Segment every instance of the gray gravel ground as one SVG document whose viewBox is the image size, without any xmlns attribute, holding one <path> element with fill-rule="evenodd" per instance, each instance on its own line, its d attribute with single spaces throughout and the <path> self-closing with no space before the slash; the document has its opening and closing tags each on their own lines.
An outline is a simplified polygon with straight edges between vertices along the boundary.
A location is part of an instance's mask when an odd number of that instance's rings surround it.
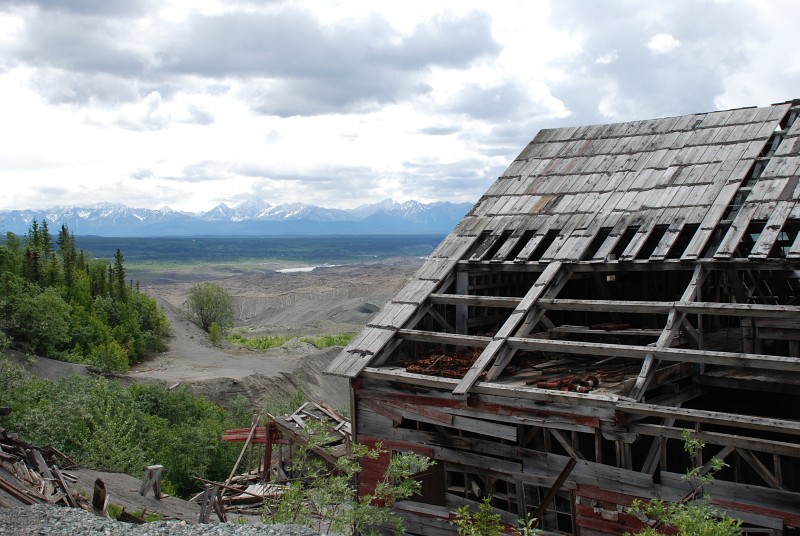
<svg viewBox="0 0 800 536">
<path fill-rule="evenodd" d="M 171 536 L 193 536 L 216 535 L 223 536 L 248 535 L 271 536 L 319 536 L 317 532 L 302 526 L 276 525 L 241 525 L 232 523 L 201 525 L 187 524 L 183 522 L 157 522 L 135 525 L 102 518 L 81 509 L 47 505 L 36 505 L 28 507 L 0 508 L 0 534 L 9 535 L 76 536 L 80 535 Z"/>
</svg>

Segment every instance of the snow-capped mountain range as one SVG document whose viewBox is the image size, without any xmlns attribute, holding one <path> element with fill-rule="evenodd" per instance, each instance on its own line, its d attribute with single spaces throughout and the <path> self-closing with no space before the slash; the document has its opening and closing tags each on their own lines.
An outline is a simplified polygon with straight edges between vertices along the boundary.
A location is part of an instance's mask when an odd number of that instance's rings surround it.
<svg viewBox="0 0 800 536">
<path fill-rule="evenodd" d="M 0 232 L 26 233 L 32 221 L 47 221 L 51 233 L 55 234 L 64 223 L 74 235 L 125 236 L 151 237 L 156 236 L 263 235 L 296 234 L 313 235 L 336 234 L 420 234 L 449 232 L 472 207 L 472 203 L 437 202 L 426 204 L 415 201 L 399 203 L 389 199 L 373 204 L 365 204 L 353 209 L 334 209 L 299 203 L 272 205 L 260 199 L 253 199 L 232 207 L 223 203 L 206 212 L 195 213 L 176 211 L 166 207 L 156 210 L 126 207 L 122 205 L 101 203 L 85 207 L 54 207 L 42 210 L 0 210 Z"/>
</svg>

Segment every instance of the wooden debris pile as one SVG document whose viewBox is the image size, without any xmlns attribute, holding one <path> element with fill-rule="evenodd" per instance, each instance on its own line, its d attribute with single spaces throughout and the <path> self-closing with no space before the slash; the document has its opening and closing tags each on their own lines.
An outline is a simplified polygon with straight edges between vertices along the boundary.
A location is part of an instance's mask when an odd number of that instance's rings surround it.
<svg viewBox="0 0 800 536">
<path fill-rule="evenodd" d="M 255 515 L 262 514 L 263 501 L 280 497 L 284 492 L 286 482 L 303 476 L 294 473 L 290 467 L 296 445 L 306 445 L 310 434 L 308 422 L 327 423 L 333 434 L 330 441 L 324 446 L 312 448 L 313 452 L 330 464 L 334 464 L 338 458 L 348 452 L 351 436 L 351 422 L 335 410 L 323 404 L 307 402 L 290 415 L 275 417 L 268 415 L 269 423 L 259 427 L 260 417 L 256 418 L 251 428 L 227 430 L 221 439 L 225 441 L 243 443 L 242 451 L 226 483 L 205 482 L 207 490 L 194 499 L 202 501 L 218 494 L 218 503 L 224 514 Z M 239 465 L 247 456 L 247 470 L 236 475 Z"/>
<path fill-rule="evenodd" d="M 41 504 L 61 504 L 72 507 L 80 507 L 90 511 L 92 507 L 90 502 L 71 489 L 70 485 L 77 482 L 77 478 L 62 469 L 77 466 L 71 459 L 53 447 L 41 448 L 20 439 L 15 435 L 0 428 L 0 492 L 0 506 L 11 506 L 14 502 L 26 505 Z"/>
<path fill-rule="evenodd" d="M 642 364 L 634 360 L 619 358 L 610 358 L 595 362 L 582 358 L 556 357 L 539 352 L 519 352 L 512 363 L 504 368 L 503 377 L 516 377 L 521 383 L 539 388 L 588 393 L 602 386 L 606 386 L 622 382 L 638 372 Z M 440 352 L 405 362 L 403 366 L 407 372 L 459 379 L 463 378 L 471 368 L 481 353 L 481 348 L 474 348 L 457 352 Z M 485 377 L 485 371 L 479 377 Z"/>
<path fill-rule="evenodd" d="M 481 353 L 481 349 L 477 348 L 473 348 L 468 350 L 459 352 L 446 352 L 438 353 L 403 363 L 407 372 L 460 379 L 467 373 Z"/>
<path fill-rule="evenodd" d="M 641 367 L 641 363 L 634 360 L 612 357 L 595 362 L 584 359 L 572 357 L 546 358 L 542 353 L 521 353 L 513 368 L 507 366 L 506 370 L 520 378 L 525 384 L 539 388 L 586 393 L 597 389 L 602 386 L 607 387 L 624 382 L 637 374 Z"/>
</svg>

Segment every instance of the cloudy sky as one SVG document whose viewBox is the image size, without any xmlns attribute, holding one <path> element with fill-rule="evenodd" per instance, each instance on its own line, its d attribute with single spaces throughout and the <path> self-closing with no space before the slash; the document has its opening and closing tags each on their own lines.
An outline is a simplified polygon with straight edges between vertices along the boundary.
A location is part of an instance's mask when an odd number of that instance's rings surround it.
<svg viewBox="0 0 800 536">
<path fill-rule="evenodd" d="M 0 0 L 0 208 L 39 208 L 112 202 L 138 207 L 204 211 L 223 201 L 232 206 L 257 197 L 273 204 L 303 202 L 344 209 L 384 199 L 475 201 L 541 128 L 641 119 L 774 103 L 800 96 L 800 65 L 795 36 L 800 4 L 795 0 L 686 1 L 606 0 L 408 0 L 389 2 L 362 0 Z"/>
</svg>

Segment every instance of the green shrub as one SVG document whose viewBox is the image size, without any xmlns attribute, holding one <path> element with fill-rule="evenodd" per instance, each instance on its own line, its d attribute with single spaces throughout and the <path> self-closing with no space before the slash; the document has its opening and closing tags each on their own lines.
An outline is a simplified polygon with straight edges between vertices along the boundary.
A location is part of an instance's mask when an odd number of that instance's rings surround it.
<svg viewBox="0 0 800 536">
<path fill-rule="evenodd" d="M 208 332 L 209 334 L 209 339 L 211 343 L 216 345 L 221 339 L 222 335 L 221 330 L 219 324 L 215 321 L 210 324 Z"/>
<path fill-rule="evenodd" d="M 332 471 L 313 453 L 313 449 L 332 450 L 329 446 L 334 435 L 329 426 L 308 419 L 306 429 L 310 433 L 307 444 L 299 446 L 292 461 L 292 471 L 304 476 L 300 479 L 291 481 L 281 498 L 266 501 L 264 521 L 272 523 L 302 524 L 319 531 L 326 527 L 329 533 L 347 536 L 357 534 L 378 534 L 381 528 L 389 529 L 396 535 L 404 534 L 403 520 L 391 507 L 395 502 L 413 497 L 421 491 L 421 483 L 412 477 L 417 472 L 427 470 L 435 463 L 426 457 L 411 453 L 403 453 L 392 456 L 382 480 L 376 486 L 372 493 L 359 496 L 353 485 L 354 478 L 361 470 L 363 460 L 369 459 L 373 460 L 386 453 L 378 443 L 372 448 L 358 444 L 351 444 L 347 454 L 338 458 Z"/>
<path fill-rule="evenodd" d="M 285 335 L 267 335 L 256 337 L 244 337 L 241 333 L 227 335 L 227 340 L 232 343 L 254 350 L 266 350 L 279 347 L 297 337 Z M 315 346 L 320 349 L 336 346 L 346 346 L 356 337 L 356 333 L 349 332 L 340 334 L 329 334 L 316 336 L 300 337 L 301 341 Z"/>
<path fill-rule="evenodd" d="M 492 513 L 491 498 L 485 496 L 476 513 L 472 514 L 468 505 L 463 505 L 457 508 L 455 522 L 459 536 L 502 536 L 503 532 L 503 526 L 500 515 Z"/>
<path fill-rule="evenodd" d="M 12 415 L 0 419 L 0 425 L 18 433 L 33 443 L 54 446 L 87 467 L 124 472 L 140 477 L 146 465 L 164 464 L 164 490 L 167 485 L 173 486 L 173 494 L 188 495 L 199 488 L 194 475 L 214 480 L 224 479 L 238 454 L 239 446 L 220 441 L 224 431 L 235 426 L 224 409 L 201 397 L 192 395 L 186 388 L 171 389 L 155 384 L 135 384 L 128 388 L 118 382 L 100 377 L 74 376 L 53 382 L 33 378 L 20 367 L 0 358 L 0 405 L 12 406 Z"/>
<path fill-rule="evenodd" d="M 674 528 L 680 536 L 740 536 L 742 532 L 741 527 L 742 521 L 730 517 L 716 509 L 711 503 L 711 496 L 703 491 L 703 487 L 713 482 L 715 473 L 727 466 L 721 458 L 713 457 L 711 461 L 711 470 L 706 474 L 702 474 L 702 467 L 692 466 L 683 477 L 692 487 L 692 494 L 700 499 L 672 503 L 657 499 L 648 501 L 634 500 L 628 511 L 643 519 L 654 519 L 661 525 Z M 683 430 L 684 448 L 692 461 L 704 445 L 702 441 L 691 437 L 689 430 Z M 637 536 L 656 536 L 662 533 L 657 528 L 649 527 L 637 533 Z"/>
</svg>

